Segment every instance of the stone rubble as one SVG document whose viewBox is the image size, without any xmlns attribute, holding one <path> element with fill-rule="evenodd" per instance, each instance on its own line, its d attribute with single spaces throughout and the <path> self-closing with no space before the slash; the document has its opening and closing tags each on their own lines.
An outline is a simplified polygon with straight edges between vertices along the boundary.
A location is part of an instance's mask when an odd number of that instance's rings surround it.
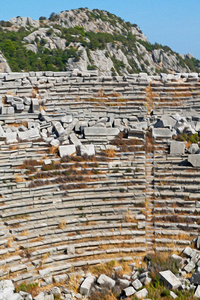
<svg viewBox="0 0 200 300">
<path fill-rule="evenodd" d="M 0 280 L 0 296 L 2 300 L 45 300 L 61 299 L 75 300 L 78 299 L 90 299 L 90 295 L 103 290 L 103 289 L 108 292 L 113 289 L 118 290 L 120 300 L 134 295 L 138 299 L 147 299 L 148 295 L 148 287 L 151 281 L 150 275 L 151 269 L 151 265 L 141 273 L 141 271 L 135 267 L 135 264 L 130 264 L 130 268 L 132 268 L 132 272 L 128 274 L 124 274 L 123 269 L 120 265 L 113 268 L 112 278 L 104 274 L 95 277 L 95 276 L 90 273 L 78 272 L 76 276 L 82 275 L 82 278 L 79 280 L 80 284 L 78 289 L 79 293 L 75 293 L 67 287 L 67 283 L 70 277 L 66 274 L 52 276 L 50 282 L 46 277 L 42 277 L 47 286 L 53 282 L 55 282 L 55 286 L 49 290 L 43 292 L 39 292 L 37 296 L 33 297 L 29 293 L 21 291 L 17 293 L 15 291 L 15 287 L 12 280 Z M 200 273 L 198 269 L 200 258 L 200 253 L 196 250 L 189 247 L 186 247 L 182 253 L 182 257 L 172 253 L 172 257 L 180 262 L 182 266 L 178 274 L 174 274 L 169 270 L 159 272 L 160 279 L 164 284 L 166 288 L 170 290 L 170 295 L 174 300 L 177 296 L 176 291 L 178 289 L 191 291 L 191 295 L 194 294 L 194 296 L 199 297 L 200 293 Z M 194 263 L 195 273 L 191 274 L 189 278 L 186 279 L 184 275 L 185 265 L 193 260 L 196 256 L 196 263 Z M 38 286 L 46 286 L 41 281 Z M 144 282 L 144 278 L 150 279 Z"/>
</svg>

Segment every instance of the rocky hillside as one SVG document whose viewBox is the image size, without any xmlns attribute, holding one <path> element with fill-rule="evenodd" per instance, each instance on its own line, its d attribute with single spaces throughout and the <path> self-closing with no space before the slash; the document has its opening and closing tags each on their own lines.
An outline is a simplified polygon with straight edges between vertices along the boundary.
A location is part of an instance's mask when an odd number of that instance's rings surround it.
<svg viewBox="0 0 200 300">
<path fill-rule="evenodd" d="M 92 10 L 84 8 L 68 11 L 64 11 L 58 14 L 52 13 L 49 18 L 43 17 L 36 21 L 28 17 L 17 17 L 13 18 L 9 21 L 0 21 L 0 50 L 8 62 L 13 71 L 37 71 L 42 70 L 61 71 L 70 70 L 77 68 L 84 72 L 88 70 L 98 70 L 99 75 L 112 75 L 143 72 L 154 74 L 164 72 L 200 72 L 200 61 L 189 55 L 182 56 L 170 49 L 169 47 L 158 44 L 151 44 L 137 25 L 129 22 L 125 22 L 120 18 L 108 12 L 96 9 Z"/>
</svg>

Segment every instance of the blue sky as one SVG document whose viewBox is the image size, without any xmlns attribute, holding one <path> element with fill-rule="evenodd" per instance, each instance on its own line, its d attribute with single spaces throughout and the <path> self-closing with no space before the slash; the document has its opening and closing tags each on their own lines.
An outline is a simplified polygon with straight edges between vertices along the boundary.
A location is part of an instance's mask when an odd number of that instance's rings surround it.
<svg viewBox="0 0 200 300">
<path fill-rule="evenodd" d="M 8 20 L 15 16 L 28 16 L 34 19 L 37 19 L 41 16 L 49 17 L 52 12 L 59 13 L 60 11 L 83 7 L 103 9 L 115 14 L 123 19 L 132 23 L 136 23 L 147 37 L 151 43 L 157 42 L 170 47 L 175 51 L 181 54 L 190 53 L 200 60 L 200 0 L 115 0 L 34 0 L 0 0 L 0 20 Z"/>
</svg>

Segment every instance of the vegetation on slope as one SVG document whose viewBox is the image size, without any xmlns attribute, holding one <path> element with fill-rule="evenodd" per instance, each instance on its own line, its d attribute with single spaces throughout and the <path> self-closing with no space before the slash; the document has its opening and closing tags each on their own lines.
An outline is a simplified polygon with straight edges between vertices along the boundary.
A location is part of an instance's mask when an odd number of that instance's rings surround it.
<svg viewBox="0 0 200 300">
<path fill-rule="evenodd" d="M 80 46 L 86 50 L 89 61 L 88 69 L 97 69 L 96 62 L 92 60 L 91 53 L 97 50 L 102 50 L 105 57 L 110 58 L 113 64 L 113 74 L 121 74 L 125 70 L 130 73 L 137 73 L 143 71 L 151 74 L 170 71 L 162 67 L 159 67 L 160 61 L 156 62 L 155 65 L 151 65 L 154 50 L 160 50 L 165 53 L 168 57 L 173 56 L 181 67 L 194 72 L 200 72 L 200 61 L 194 58 L 182 57 L 173 51 L 167 46 L 163 46 L 157 43 L 153 44 L 149 43 L 142 33 L 138 26 L 129 22 L 125 22 L 120 18 L 108 12 L 99 10 L 91 10 L 80 8 L 82 9 L 72 10 L 72 15 L 67 11 L 60 14 L 52 13 L 48 19 L 45 17 L 40 17 L 39 27 L 37 28 L 28 24 L 24 26 L 17 26 L 9 21 L 0 21 L 0 50 L 4 55 L 13 71 L 40 71 L 44 70 L 61 71 L 65 71 L 70 57 L 76 64 L 80 59 L 81 55 Z M 23 41 L 24 37 L 41 28 L 47 28 L 46 37 L 49 38 L 56 36 L 54 29 L 58 29 L 61 34 L 59 38 L 65 40 L 65 50 L 58 47 L 51 48 L 46 45 L 46 39 L 38 36 L 30 43 L 36 47 L 37 51 L 28 50 L 25 46 L 29 43 Z M 82 20 L 81 26 L 73 25 L 73 22 L 77 23 L 78 17 L 81 12 L 86 18 Z M 123 62 L 116 54 L 120 50 L 125 55 L 128 65 Z M 89 31 L 87 27 L 95 23 L 97 30 Z M 113 48 L 113 52 L 108 51 L 108 45 Z M 144 58 L 146 55 L 150 60 Z M 65 18 L 63 21 L 63 13 Z"/>
</svg>

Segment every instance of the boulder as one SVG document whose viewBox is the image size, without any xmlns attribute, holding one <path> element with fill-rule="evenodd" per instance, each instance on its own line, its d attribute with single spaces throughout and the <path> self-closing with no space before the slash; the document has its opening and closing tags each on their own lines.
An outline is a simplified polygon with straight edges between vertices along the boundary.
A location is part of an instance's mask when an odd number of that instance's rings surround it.
<svg viewBox="0 0 200 300">
<path fill-rule="evenodd" d="M 194 167 L 200 167 L 200 154 L 189 154 L 188 157 L 188 162 Z"/>
</svg>

